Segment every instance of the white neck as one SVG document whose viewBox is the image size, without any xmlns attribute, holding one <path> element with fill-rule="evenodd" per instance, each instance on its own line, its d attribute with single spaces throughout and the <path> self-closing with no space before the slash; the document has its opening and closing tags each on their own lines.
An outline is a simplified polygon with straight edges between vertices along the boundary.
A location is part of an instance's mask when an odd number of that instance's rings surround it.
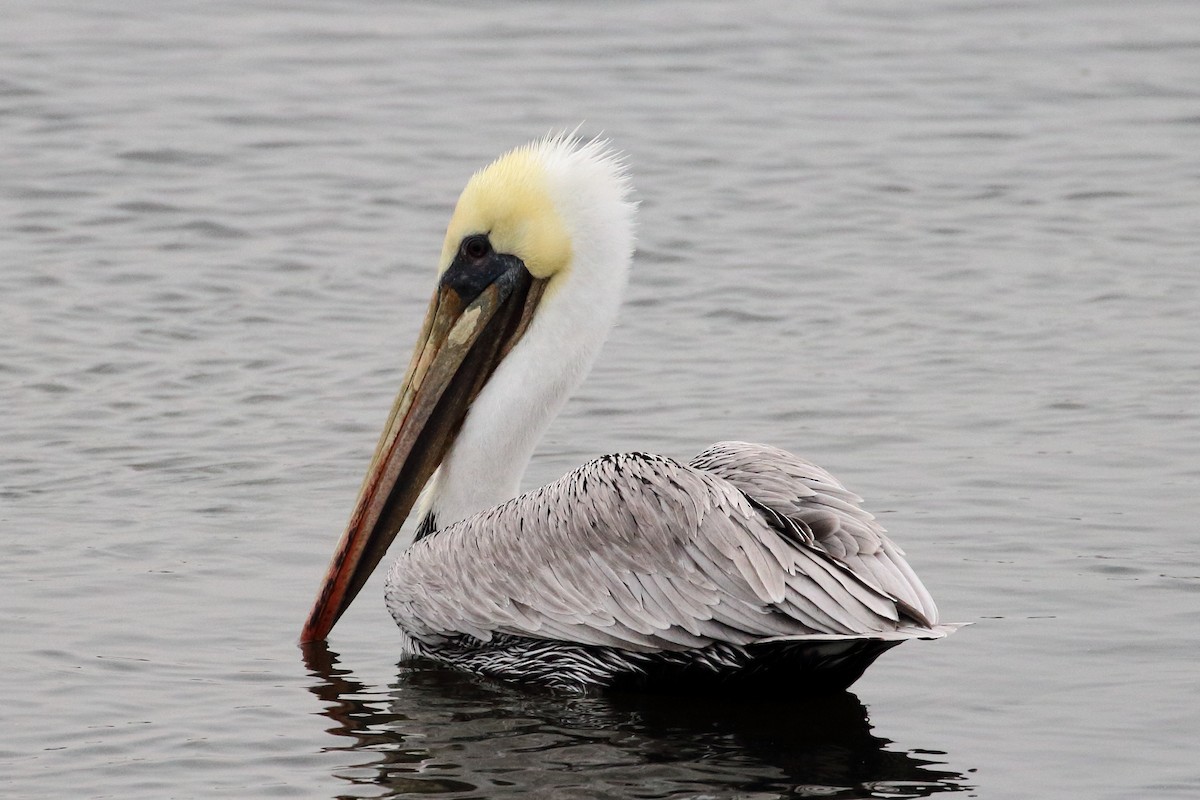
<svg viewBox="0 0 1200 800">
<path fill-rule="evenodd" d="M 420 518 L 431 512 L 439 529 L 517 496 L 524 473 L 536 445 L 569 396 L 587 374 L 616 318 L 628 273 L 633 247 L 633 204 L 626 200 L 627 184 L 612 177 L 617 169 L 611 161 L 598 160 L 581 172 L 578 163 L 561 174 L 548 164 L 557 209 L 572 234 L 573 256 L 570 267 L 552 277 L 525 335 L 499 365 L 473 404 L 454 444 L 427 486 L 420 503 Z"/>
<path fill-rule="evenodd" d="M 471 407 L 457 439 L 428 485 L 421 504 L 422 517 L 432 511 L 439 529 L 516 496 L 533 451 L 549 425 L 591 367 L 616 313 L 598 307 L 578 309 L 560 292 L 544 298 L 538 312 L 521 341 L 500 364 Z"/>
</svg>

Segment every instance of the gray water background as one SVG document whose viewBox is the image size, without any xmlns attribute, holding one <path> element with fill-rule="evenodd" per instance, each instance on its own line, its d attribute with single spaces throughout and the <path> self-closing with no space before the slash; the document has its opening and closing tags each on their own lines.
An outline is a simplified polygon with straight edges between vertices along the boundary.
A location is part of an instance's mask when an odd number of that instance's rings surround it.
<svg viewBox="0 0 1200 800">
<path fill-rule="evenodd" d="M 433 4 L 246 2 L 0 3 L 0 794 L 6 797 L 658 797 L 913 796 L 951 790 L 986 798 L 1188 798 L 1200 795 L 1200 202 L 1200 6 L 1190 0 L 1136 2 Z M 846 697 L 814 706 L 552 696 L 398 662 L 378 575 L 323 648 L 302 655 L 296 636 L 349 508 L 418 329 L 448 213 L 468 174 L 508 147 L 579 122 L 626 151 L 641 203 L 639 249 L 624 314 L 591 377 L 551 429 L 526 475 L 531 488 L 600 453 L 637 448 L 686 458 L 717 438 L 764 440 L 813 458 L 857 490 L 905 548 L 949 619 L 976 623 L 945 642 L 910 644 L 886 655 Z"/>
</svg>

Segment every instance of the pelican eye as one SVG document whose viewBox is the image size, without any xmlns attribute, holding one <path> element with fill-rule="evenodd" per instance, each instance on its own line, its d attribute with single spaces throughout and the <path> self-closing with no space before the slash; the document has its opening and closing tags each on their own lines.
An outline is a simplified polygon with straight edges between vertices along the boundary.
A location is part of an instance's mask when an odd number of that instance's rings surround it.
<svg viewBox="0 0 1200 800">
<path fill-rule="evenodd" d="M 490 241 L 486 235 L 476 234 L 464 238 L 461 244 L 460 251 L 463 256 L 472 260 L 479 260 L 484 258 L 492 253 L 492 247 Z"/>
</svg>

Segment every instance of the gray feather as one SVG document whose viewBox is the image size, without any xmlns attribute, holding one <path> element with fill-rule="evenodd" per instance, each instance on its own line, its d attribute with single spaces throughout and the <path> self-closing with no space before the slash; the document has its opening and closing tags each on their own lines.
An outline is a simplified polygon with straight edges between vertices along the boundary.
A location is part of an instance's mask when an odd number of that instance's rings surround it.
<svg viewBox="0 0 1200 800">
<path fill-rule="evenodd" d="M 816 545 L 868 584 L 900 602 L 902 608 L 922 624 L 932 627 L 938 623 L 938 613 L 934 601 L 905 559 L 903 551 L 891 541 L 875 518 L 858 505 L 862 501 L 825 470 L 785 451 L 766 445 L 737 442 L 719 442 L 699 454 L 689 463 L 727 481 L 760 503 L 812 533 Z"/>
<path fill-rule="evenodd" d="M 387 605 L 416 649 L 432 656 L 472 660 L 471 648 L 509 647 L 489 663 L 509 663 L 516 642 L 560 643 L 560 649 L 520 645 L 559 659 L 581 647 L 607 648 L 578 674 L 607 674 L 630 665 L 616 654 L 693 653 L 706 664 L 741 663 L 740 649 L 756 643 L 874 639 L 884 642 L 945 635 L 950 626 L 936 626 L 936 607 L 898 549 L 853 495 L 823 470 L 779 449 L 726 441 L 709 447 L 688 465 L 646 454 L 615 455 L 592 461 L 554 483 L 419 539 L 402 555 L 388 576 Z M 718 657 L 717 647 L 736 648 Z"/>
</svg>

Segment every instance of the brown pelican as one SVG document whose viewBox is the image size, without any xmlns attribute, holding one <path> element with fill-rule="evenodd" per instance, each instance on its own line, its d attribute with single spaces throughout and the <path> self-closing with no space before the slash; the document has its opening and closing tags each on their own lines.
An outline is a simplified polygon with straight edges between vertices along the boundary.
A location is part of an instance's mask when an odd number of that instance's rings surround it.
<svg viewBox="0 0 1200 800">
<path fill-rule="evenodd" d="M 715 443 L 686 464 L 657 455 L 630 453 L 600 457 L 543 488 L 518 496 L 519 482 L 540 435 L 590 367 L 615 319 L 632 258 L 634 205 L 624 164 L 604 143 L 560 135 L 511 151 L 472 177 L 457 202 L 443 245 L 437 285 L 414 354 L 350 518 L 301 638 L 321 641 L 355 597 L 419 500 L 416 533 L 387 575 L 386 602 L 402 633 L 402 650 L 493 676 L 566 688 L 714 684 L 736 687 L 784 686 L 791 693 L 847 687 L 883 651 L 910 638 L 942 638 L 956 626 L 940 624 L 935 603 L 898 548 L 855 496 L 825 470 L 774 447 L 736 442 Z"/>
</svg>

